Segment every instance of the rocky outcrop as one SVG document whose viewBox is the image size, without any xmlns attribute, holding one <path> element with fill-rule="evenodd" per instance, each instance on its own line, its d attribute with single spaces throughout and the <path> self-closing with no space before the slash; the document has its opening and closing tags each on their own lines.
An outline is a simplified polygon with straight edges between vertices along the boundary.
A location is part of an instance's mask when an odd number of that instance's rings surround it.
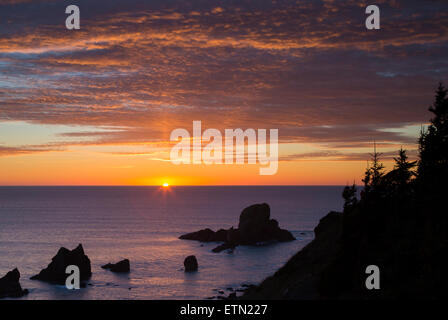
<svg viewBox="0 0 448 320">
<path fill-rule="evenodd" d="M 207 228 L 208 229 L 203 229 L 196 232 L 185 234 L 179 237 L 179 239 L 188 240 L 194 240 L 204 242 L 217 242 L 226 241 L 227 237 L 227 230 L 221 229 L 216 232 L 212 231 L 211 229 Z"/>
<path fill-rule="evenodd" d="M 113 272 L 120 273 L 126 273 L 130 272 L 130 262 L 128 259 L 124 259 L 114 264 L 110 263 L 109 263 L 105 265 L 101 266 L 101 268 L 109 270 Z"/>
<path fill-rule="evenodd" d="M 86 281 L 92 276 L 90 259 L 85 254 L 83 248 L 80 243 L 75 249 L 71 250 L 61 247 L 57 253 L 52 259 L 51 263 L 44 269 L 40 271 L 40 273 L 30 278 L 33 280 L 39 280 L 59 284 L 65 284 L 66 278 L 69 276 L 66 273 L 66 268 L 70 265 L 74 265 L 78 267 L 80 271 L 80 281 Z"/>
<path fill-rule="evenodd" d="M 446 296 L 448 285 L 445 275 L 448 265 L 446 257 L 447 248 L 446 215 L 438 214 L 430 215 L 438 209 L 419 211 L 413 203 L 400 202 L 400 205 L 391 209 L 387 205 L 371 204 L 374 208 L 363 206 L 355 209 L 358 211 L 340 213 L 332 212 L 323 218 L 315 229 L 315 239 L 295 255 L 279 270 L 256 287 L 248 288 L 240 299 L 249 300 L 283 299 L 288 300 L 345 299 L 440 299 Z M 381 269 L 381 290 L 368 290 L 365 285 L 367 276 L 366 267 L 373 264 Z"/>
<path fill-rule="evenodd" d="M 212 252 L 220 252 L 228 249 L 232 249 L 239 245 L 253 245 L 275 241 L 285 242 L 295 240 L 294 236 L 288 231 L 280 228 L 278 223 L 275 219 L 270 219 L 270 208 L 268 204 L 265 203 L 261 204 L 256 204 L 248 207 L 243 210 L 240 216 L 238 227 L 237 229 L 231 228 L 227 230 L 221 229 L 216 232 L 208 228 L 195 232 L 186 234 L 179 237 L 180 239 L 193 240 L 204 242 L 225 242 L 213 249 Z"/>
<path fill-rule="evenodd" d="M 20 273 L 16 267 L 15 269 L 7 273 L 4 277 L 0 278 L 0 298 L 8 298 L 6 297 L 14 298 L 21 297 L 28 294 L 28 289 L 22 289 L 19 281 L 20 277 Z"/>
<path fill-rule="evenodd" d="M 198 263 L 196 257 L 193 255 L 186 257 L 184 261 L 185 272 L 193 272 L 198 270 Z"/>
<path fill-rule="evenodd" d="M 238 232 L 235 236 L 235 241 L 240 244 L 255 244 L 259 242 L 274 241 L 291 241 L 295 239 L 289 231 L 279 228 L 279 223 L 275 220 L 270 218 L 270 208 L 268 204 L 264 203 L 262 204 L 256 204 L 246 208 L 242 212 L 239 219 Z"/>
</svg>

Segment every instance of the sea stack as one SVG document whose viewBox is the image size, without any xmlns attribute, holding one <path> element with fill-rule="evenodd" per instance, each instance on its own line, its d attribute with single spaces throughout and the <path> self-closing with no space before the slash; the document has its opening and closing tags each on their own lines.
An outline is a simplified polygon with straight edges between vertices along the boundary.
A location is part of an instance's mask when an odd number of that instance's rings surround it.
<svg viewBox="0 0 448 320">
<path fill-rule="evenodd" d="M 65 284 L 67 276 L 66 271 L 67 266 L 74 265 L 78 267 L 80 271 L 80 281 L 86 281 L 92 276 L 90 259 L 85 254 L 83 248 L 80 243 L 74 250 L 70 250 L 62 246 L 57 253 L 52 259 L 51 263 L 46 268 L 41 270 L 40 273 L 30 278 L 32 280 L 39 280 L 57 284 Z"/>
<path fill-rule="evenodd" d="M 239 219 L 238 232 L 235 236 L 236 238 L 234 242 L 236 241 L 240 244 L 255 244 L 259 242 L 276 241 L 282 242 L 296 240 L 289 231 L 279 228 L 279 224 L 277 220 L 273 219 L 270 219 L 270 209 L 269 204 L 263 203 L 261 204 L 255 204 L 244 209 L 241 214 Z"/>
<path fill-rule="evenodd" d="M 180 239 L 191 240 L 195 240 L 203 242 L 225 242 L 213 249 L 212 252 L 219 252 L 228 249 L 232 249 L 239 245 L 256 245 L 260 243 L 266 243 L 274 241 L 283 242 L 295 240 L 294 236 L 287 230 L 281 229 L 277 220 L 270 218 L 270 208 L 268 204 L 264 203 L 250 206 L 244 209 L 240 215 L 238 228 L 231 228 L 227 230 L 221 229 L 215 232 L 210 229 L 205 229 L 183 235 L 179 237 Z"/>
<path fill-rule="evenodd" d="M 193 272 L 198 270 L 198 263 L 196 257 L 193 255 L 186 257 L 184 261 L 185 272 Z"/>
<path fill-rule="evenodd" d="M 0 298 L 16 298 L 21 297 L 28 294 L 28 289 L 22 289 L 19 281 L 20 277 L 20 273 L 16 267 L 15 269 L 7 273 L 4 277 L 0 278 Z"/>
</svg>

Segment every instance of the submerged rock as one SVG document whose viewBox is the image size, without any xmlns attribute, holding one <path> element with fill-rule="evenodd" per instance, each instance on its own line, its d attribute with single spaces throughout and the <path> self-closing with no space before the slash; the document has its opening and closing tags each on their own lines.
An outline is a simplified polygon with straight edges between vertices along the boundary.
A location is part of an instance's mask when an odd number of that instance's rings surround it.
<svg viewBox="0 0 448 320">
<path fill-rule="evenodd" d="M 193 272 L 198 270 L 198 263 L 196 257 L 193 255 L 186 257 L 184 261 L 185 272 Z"/>
<path fill-rule="evenodd" d="M 32 280 L 39 280 L 59 284 L 65 284 L 66 279 L 69 275 L 65 272 L 68 265 L 75 265 L 79 268 L 80 272 L 80 281 L 86 281 L 92 276 L 90 259 L 85 254 L 83 248 L 80 243 L 75 249 L 71 250 L 61 247 L 57 253 L 52 259 L 51 263 L 46 268 L 41 270 L 40 273 L 30 278 Z"/>
<path fill-rule="evenodd" d="M 22 289 L 19 281 L 20 277 L 20 273 L 16 267 L 15 269 L 7 273 L 4 277 L 0 278 L 0 298 L 4 298 L 8 297 L 13 298 L 21 297 L 28 294 L 28 289 Z"/>
<path fill-rule="evenodd" d="M 130 262 L 128 259 L 124 259 L 114 264 L 110 263 L 109 263 L 105 265 L 101 266 L 101 268 L 110 270 L 110 271 L 118 273 L 125 273 L 130 272 Z"/>
<path fill-rule="evenodd" d="M 295 240 L 294 236 L 287 230 L 281 229 L 277 220 L 270 219 L 270 208 L 268 204 L 264 203 L 250 206 L 244 209 L 240 215 L 238 229 L 231 228 L 227 230 L 221 229 L 216 232 L 210 229 L 205 229 L 183 235 L 179 237 L 180 239 L 195 240 L 203 242 L 225 242 L 212 250 L 214 252 L 220 252 L 227 249 L 233 249 L 239 245 L 253 245 L 275 241 L 283 242 Z"/>
</svg>

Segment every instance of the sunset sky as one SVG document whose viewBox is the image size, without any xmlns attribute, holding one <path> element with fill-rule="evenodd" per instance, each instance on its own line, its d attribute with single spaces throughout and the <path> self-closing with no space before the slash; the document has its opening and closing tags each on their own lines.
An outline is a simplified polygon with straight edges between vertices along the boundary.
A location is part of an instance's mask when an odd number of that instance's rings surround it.
<svg viewBox="0 0 448 320">
<path fill-rule="evenodd" d="M 342 185 L 355 181 L 359 183 L 375 141 L 387 166 L 402 145 L 414 159 L 417 154 L 416 138 L 430 116 L 428 109 L 439 81 L 448 81 L 448 1 L 374 1 L 381 8 L 381 30 L 365 30 L 366 6 L 373 3 L 361 1 L 311 0 L 286 1 L 242 0 L 237 1 L 187 0 L 127 1 L 107 0 L 0 0 L 0 185 L 160 185 L 165 182 L 175 185 Z M 259 165 L 174 165 L 169 160 L 171 130 L 182 127 L 192 132 L 192 120 L 200 120 L 204 129 L 262 128 L 279 130 L 279 169 L 275 176 L 259 176 Z M 65 7 L 71 4 L 79 5 L 81 13 L 81 30 L 65 29 Z"/>
</svg>

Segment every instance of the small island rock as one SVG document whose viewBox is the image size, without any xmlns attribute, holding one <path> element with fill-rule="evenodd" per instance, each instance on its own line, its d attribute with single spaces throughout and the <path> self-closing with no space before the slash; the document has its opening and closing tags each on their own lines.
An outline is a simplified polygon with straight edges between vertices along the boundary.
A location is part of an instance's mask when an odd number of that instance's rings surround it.
<svg viewBox="0 0 448 320">
<path fill-rule="evenodd" d="M 185 272 L 193 272 L 198 270 L 198 263 L 196 257 L 193 255 L 186 257 L 184 261 Z"/>
<path fill-rule="evenodd" d="M 294 236 L 287 230 L 281 229 L 277 220 L 270 218 L 270 208 L 267 203 L 253 205 L 246 208 L 242 211 L 239 221 L 238 228 L 222 229 L 215 232 L 209 228 L 186 234 L 179 237 L 180 239 L 201 241 L 202 242 L 225 242 L 212 250 L 214 252 L 220 252 L 229 249 L 233 249 L 239 245 L 256 245 L 260 243 L 268 243 L 274 241 L 283 242 L 295 240 Z"/>
<path fill-rule="evenodd" d="M 15 269 L 7 273 L 4 277 L 0 278 L 0 298 L 16 298 L 21 297 L 28 294 L 28 289 L 22 289 L 19 281 L 20 277 L 20 273 L 16 267 Z"/>
<path fill-rule="evenodd" d="M 128 259 L 124 259 L 114 264 L 110 263 L 109 263 L 105 265 L 101 266 L 101 268 L 110 270 L 110 271 L 118 273 L 125 273 L 130 272 L 130 262 Z"/>
</svg>

